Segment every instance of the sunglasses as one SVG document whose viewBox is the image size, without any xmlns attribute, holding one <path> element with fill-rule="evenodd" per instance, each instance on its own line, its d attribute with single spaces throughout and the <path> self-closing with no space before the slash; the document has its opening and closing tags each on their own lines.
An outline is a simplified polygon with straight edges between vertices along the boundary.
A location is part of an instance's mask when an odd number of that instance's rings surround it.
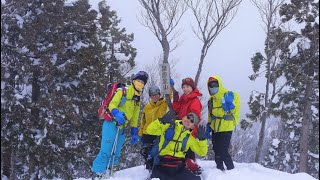
<svg viewBox="0 0 320 180">
<path fill-rule="evenodd" d="M 219 85 L 218 81 L 212 81 L 208 83 L 208 86 L 211 88 L 215 87 L 219 87 Z"/>
<path fill-rule="evenodd" d="M 191 123 L 194 123 L 194 119 L 192 115 L 187 115 L 187 119 L 191 121 Z"/>
</svg>

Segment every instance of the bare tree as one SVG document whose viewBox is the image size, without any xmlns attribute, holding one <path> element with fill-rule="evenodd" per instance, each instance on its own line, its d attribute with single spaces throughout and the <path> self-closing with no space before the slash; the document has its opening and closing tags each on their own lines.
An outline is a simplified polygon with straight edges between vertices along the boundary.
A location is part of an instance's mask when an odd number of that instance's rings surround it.
<svg viewBox="0 0 320 180">
<path fill-rule="evenodd" d="M 216 38 L 223 29 L 228 26 L 235 16 L 237 12 L 239 6 L 242 0 L 185 0 L 188 6 L 191 10 L 197 22 L 197 28 L 192 28 L 197 37 L 203 42 L 200 58 L 198 70 L 195 79 L 195 84 L 198 84 L 204 61 L 210 47 Z"/>
<path fill-rule="evenodd" d="M 260 73 L 255 72 L 255 74 L 250 78 L 254 80 L 257 77 L 263 73 L 265 73 L 266 80 L 265 89 L 264 95 L 262 96 L 264 101 L 262 113 L 260 117 L 261 122 L 261 126 L 259 136 L 258 144 L 256 150 L 255 162 L 260 162 L 265 135 L 266 121 L 270 114 L 270 109 L 274 99 L 279 92 L 285 87 L 281 86 L 278 90 L 277 86 L 277 78 L 279 78 L 279 73 L 277 76 L 278 69 L 277 65 L 279 60 L 279 54 L 275 51 L 284 43 L 279 39 L 275 39 L 274 27 L 279 27 L 280 25 L 278 11 L 280 7 L 284 2 L 285 0 L 251 0 L 252 3 L 256 6 L 259 11 L 262 20 L 264 24 L 263 28 L 264 28 L 266 34 L 265 49 L 265 57 L 262 57 L 262 62 L 266 64 L 265 69 Z M 276 44 L 271 42 L 277 40 Z"/>
<path fill-rule="evenodd" d="M 142 15 L 142 18 L 140 22 L 151 30 L 161 44 L 163 52 L 163 63 L 168 63 L 169 53 L 178 47 L 180 44 L 178 41 L 171 49 L 171 45 L 174 40 L 176 40 L 181 31 L 177 29 L 177 25 L 178 25 L 184 13 L 186 12 L 187 8 L 183 0 L 139 0 L 140 4 L 141 4 L 145 11 Z M 172 105 L 169 94 L 166 95 L 166 100 L 170 109 L 172 109 Z"/>
<path fill-rule="evenodd" d="M 146 85 L 146 89 L 147 89 L 153 85 L 160 86 L 161 81 L 160 80 L 160 73 L 159 65 L 162 61 L 162 57 L 160 56 L 156 58 L 155 58 L 153 62 L 152 63 L 145 66 L 145 69 L 148 73 L 150 77 L 149 83 Z M 171 76 L 173 79 L 177 79 L 178 74 L 176 73 L 175 68 L 175 67 L 178 62 L 178 60 L 176 59 L 172 59 L 169 61 L 170 67 L 170 68 L 172 71 Z M 146 95 L 144 95 L 144 97 L 149 97 Z M 149 91 L 145 91 L 146 94 Z M 145 98 L 144 101 L 147 101 Z"/>
</svg>

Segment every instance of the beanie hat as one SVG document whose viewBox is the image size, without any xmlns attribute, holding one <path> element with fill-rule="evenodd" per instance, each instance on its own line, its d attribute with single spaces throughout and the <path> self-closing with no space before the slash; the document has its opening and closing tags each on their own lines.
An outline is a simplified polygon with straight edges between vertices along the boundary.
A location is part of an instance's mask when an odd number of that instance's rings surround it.
<svg viewBox="0 0 320 180">
<path fill-rule="evenodd" d="M 192 113 L 189 113 L 186 115 L 189 120 L 194 124 L 198 124 L 199 123 L 199 119 L 197 115 L 196 114 L 191 112 Z"/>
<path fill-rule="evenodd" d="M 160 95 L 160 88 L 157 86 L 154 85 L 150 87 L 149 90 L 149 95 L 150 97 L 158 94 Z"/>
<path fill-rule="evenodd" d="M 192 78 L 189 77 L 182 80 L 182 87 L 184 85 L 188 85 L 192 87 L 193 90 L 196 89 L 195 84 Z"/>
<path fill-rule="evenodd" d="M 138 79 L 143 81 L 145 85 L 147 82 L 148 78 L 148 74 L 144 71 L 140 71 L 135 75 L 134 76 L 132 80 L 134 80 Z"/>
</svg>

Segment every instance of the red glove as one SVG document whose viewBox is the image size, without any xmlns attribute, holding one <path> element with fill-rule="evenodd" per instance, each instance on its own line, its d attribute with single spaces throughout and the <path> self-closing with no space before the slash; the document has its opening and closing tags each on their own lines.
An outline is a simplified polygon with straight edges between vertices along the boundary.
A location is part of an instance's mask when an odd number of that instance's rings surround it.
<svg viewBox="0 0 320 180">
<path fill-rule="evenodd" d="M 186 167 L 192 171 L 195 171 L 199 168 L 198 167 L 197 163 L 193 160 L 189 158 L 187 158 L 186 161 Z"/>
</svg>

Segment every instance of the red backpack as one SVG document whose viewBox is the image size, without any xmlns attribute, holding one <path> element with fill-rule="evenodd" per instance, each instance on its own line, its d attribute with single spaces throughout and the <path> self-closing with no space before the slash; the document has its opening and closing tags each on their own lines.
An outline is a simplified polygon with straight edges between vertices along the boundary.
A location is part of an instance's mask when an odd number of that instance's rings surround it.
<svg viewBox="0 0 320 180">
<path fill-rule="evenodd" d="M 101 101 L 101 105 L 99 109 L 98 110 L 98 115 L 99 119 L 103 119 L 107 121 L 111 121 L 112 117 L 112 115 L 108 107 L 113 97 L 116 93 L 119 88 L 121 88 L 122 92 L 122 97 L 121 101 L 119 105 L 120 106 L 124 105 L 124 104 L 126 100 L 126 85 L 122 83 L 116 82 L 112 84 L 108 84 L 107 88 L 106 89 L 106 95 L 105 99 Z"/>
</svg>

